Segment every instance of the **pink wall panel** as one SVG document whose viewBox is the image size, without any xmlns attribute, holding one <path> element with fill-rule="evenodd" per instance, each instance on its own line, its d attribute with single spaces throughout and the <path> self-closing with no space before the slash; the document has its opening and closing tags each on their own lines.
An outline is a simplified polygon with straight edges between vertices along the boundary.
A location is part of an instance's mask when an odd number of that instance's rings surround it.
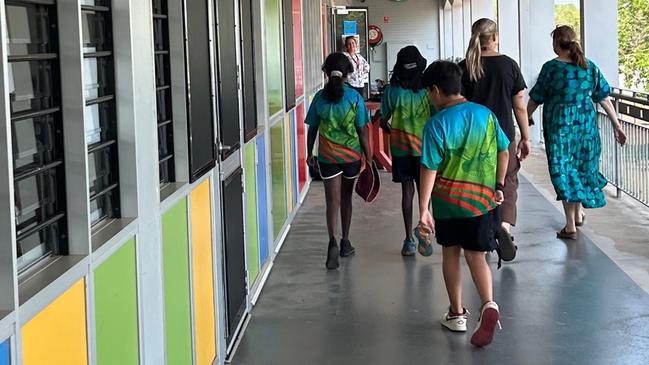
<svg viewBox="0 0 649 365">
<path fill-rule="evenodd" d="M 302 15 L 301 0 L 293 0 L 293 28 L 294 56 L 295 78 L 295 95 L 297 99 L 304 94 L 303 62 L 302 39 L 303 35 L 302 30 Z"/>
<path fill-rule="evenodd" d="M 306 134 L 304 121 L 305 117 L 305 103 L 303 102 L 297 106 L 296 111 L 297 142 L 297 153 L 298 171 L 298 175 L 299 191 L 302 192 L 306 184 L 307 178 L 306 151 L 307 153 L 306 142 Z"/>
</svg>

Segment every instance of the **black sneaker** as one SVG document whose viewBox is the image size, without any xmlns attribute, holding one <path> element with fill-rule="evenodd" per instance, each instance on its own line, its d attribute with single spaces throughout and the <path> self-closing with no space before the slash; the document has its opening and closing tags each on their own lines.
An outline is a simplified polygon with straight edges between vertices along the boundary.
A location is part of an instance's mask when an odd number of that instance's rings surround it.
<svg viewBox="0 0 649 365">
<path fill-rule="evenodd" d="M 355 254 L 355 248 L 354 248 L 349 240 L 344 240 L 343 238 L 340 243 L 340 256 L 343 257 L 347 257 L 352 255 Z"/>
<path fill-rule="evenodd" d="M 339 257 L 338 259 L 340 252 L 337 243 L 335 239 L 331 239 L 329 243 L 327 256 L 326 265 L 327 269 L 332 270 L 336 270 L 339 266 Z"/>
</svg>

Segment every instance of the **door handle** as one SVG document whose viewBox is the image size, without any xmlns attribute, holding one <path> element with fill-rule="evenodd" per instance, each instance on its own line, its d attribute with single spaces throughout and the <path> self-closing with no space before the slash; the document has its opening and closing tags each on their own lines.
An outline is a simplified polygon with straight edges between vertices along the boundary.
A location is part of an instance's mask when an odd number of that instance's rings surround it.
<svg viewBox="0 0 649 365">
<path fill-rule="evenodd" d="M 224 145 L 220 144 L 219 147 L 219 152 L 229 152 L 232 148 L 232 146 L 228 145 Z"/>
</svg>

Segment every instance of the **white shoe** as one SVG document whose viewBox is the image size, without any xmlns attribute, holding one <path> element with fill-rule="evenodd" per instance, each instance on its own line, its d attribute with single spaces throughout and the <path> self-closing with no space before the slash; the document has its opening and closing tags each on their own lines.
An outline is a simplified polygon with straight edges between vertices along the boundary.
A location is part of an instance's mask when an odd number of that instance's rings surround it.
<svg viewBox="0 0 649 365">
<path fill-rule="evenodd" d="M 470 342 L 475 346 L 482 347 L 489 345 L 493 340 L 495 334 L 496 326 L 502 329 L 499 319 L 499 307 L 495 302 L 491 301 L 486 303 L 482 306 L 479 320 Z"/>
<path fill-rule="evenodd" d="M 463 314 L 450 316 L 450 308 L 442 319 L 441 322 L 442 325 L 452 331 L 457 332 L 467 332 L 467 320 L 469 312 L 465 308 Z"/>
</svg>

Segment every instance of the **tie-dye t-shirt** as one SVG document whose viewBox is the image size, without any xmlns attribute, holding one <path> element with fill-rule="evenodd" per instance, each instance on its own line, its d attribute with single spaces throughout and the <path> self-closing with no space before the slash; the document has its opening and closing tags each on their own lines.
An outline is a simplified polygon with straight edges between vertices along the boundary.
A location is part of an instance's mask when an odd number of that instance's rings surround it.
<svg viewBox="0 0 649 365">
<path fill-rule="evenodd" d="M 391 118 L 391 132 L 390 136 L 391 152 L 392 156 L 422 156 L 422 135 L 425 124 L 429 120 L 433 113 L 434 109 L 430 103 L 426 91 L 423 89 L 417 92 L 396 86 L 388 86 L 384 91 L 381 104 L 381 115 L 382 119 L 387 120 Z"/>
<path fill-rule="evenodd" d="M 362 96 L 355 90 L 345 84 L 343 97 L 338 103 L 332 103 L 326 100 L 321 90 L 315 95 L 304 122 L 311 127 L 317 127 L 319 131 L 318 150 L 318 161 L 326 163 L 334 164 L 351 163 L 361 159 L 361 147 L 356 128 L 365 126 L 370 120 L 369 115 Z"/>
<path fill-rule="evenodd" d="M 497 154 L 508 149 L 509 140 L 501 128 L 495 115 L 486 107 L 470 102 L 463 102 L 441 110 L 426 124 L 423 135 L 423 153 L 421 162 L 426 168 L 438 171 L 432 195 L 433 215 L 436 219 L 469 218 L 483 215 L 496 208 L 494 198 L 498 158 Z"/>
</svg>

